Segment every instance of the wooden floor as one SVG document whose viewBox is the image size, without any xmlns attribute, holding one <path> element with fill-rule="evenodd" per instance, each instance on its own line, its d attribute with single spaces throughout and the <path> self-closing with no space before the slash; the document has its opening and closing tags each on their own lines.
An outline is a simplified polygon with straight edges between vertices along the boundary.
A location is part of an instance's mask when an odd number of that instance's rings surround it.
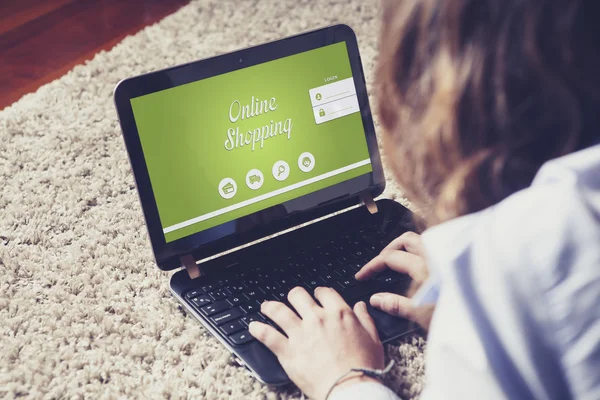
<svg viewBox="0 0 600 400">
<path fill-rule="evenodd" d="M 13 103 L 26 93 L 34 91 L 40 86 L 61 76 L 74 66 L 92 58 L 100 50 L 108 50 L 126 36 L 132 34 L 174 12 L 190 0 L 0 0 L 0 110 Z"/>
</svg>

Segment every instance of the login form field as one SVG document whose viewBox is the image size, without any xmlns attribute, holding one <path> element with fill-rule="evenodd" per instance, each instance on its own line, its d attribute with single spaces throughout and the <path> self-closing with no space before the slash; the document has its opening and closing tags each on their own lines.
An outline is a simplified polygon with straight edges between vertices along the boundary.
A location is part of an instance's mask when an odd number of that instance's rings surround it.
<svg viewBox="0 0 600 400">
<path fill-rule="evenodd" d="M 359 112 L 359 105 L 353 78 L 352 77 L 314 88 L 309 90 L 315 120 L 316 124 L 320 124 L 326 122 L 358 112 Z"/>
</svg>

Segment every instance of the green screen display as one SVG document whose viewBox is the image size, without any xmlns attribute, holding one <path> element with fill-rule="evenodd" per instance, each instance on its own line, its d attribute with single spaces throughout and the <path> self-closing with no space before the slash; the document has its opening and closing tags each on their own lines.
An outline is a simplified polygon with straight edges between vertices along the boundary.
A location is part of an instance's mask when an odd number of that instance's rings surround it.
<svg viewBox="0 0 600 400">
<path fill-rule="evenodd" d="M 370 172 L 372 168 L 345 42 L 335 44 L 131 99 L 131 103 L 166 242 L 170 242 L 242 217 Z"/>
</svg>

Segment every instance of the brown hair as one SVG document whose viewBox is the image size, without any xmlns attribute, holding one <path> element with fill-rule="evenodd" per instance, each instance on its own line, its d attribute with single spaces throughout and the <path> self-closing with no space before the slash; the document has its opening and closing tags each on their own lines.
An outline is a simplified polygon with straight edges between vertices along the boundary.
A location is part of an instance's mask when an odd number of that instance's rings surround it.
<svg viewBox="0 0 600 400">
<path fill-rule="evenodd" d="M 598 141 L 600 127 L 597 109 L 600 99 L 600 2 L 592 0 L 390 0 L 385 2 L 380 44 L 380 58 L 377 71 L 379 112 L 384 131 L 384 146 L 387 160 L 409 199 L 429 210 L 424 216 L 427 226 L 489 207 L 530 184 L 537 171 L 545 161 L 586 147 Z"/>
</svg>

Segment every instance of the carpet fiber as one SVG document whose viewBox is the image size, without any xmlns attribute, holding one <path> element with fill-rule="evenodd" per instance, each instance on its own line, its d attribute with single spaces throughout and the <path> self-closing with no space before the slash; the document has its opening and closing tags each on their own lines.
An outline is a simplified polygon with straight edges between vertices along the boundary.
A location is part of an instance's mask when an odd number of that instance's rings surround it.
<svg viewBox="0 0 600 400">
<path fill-rule="evenodd" d="M 369 84 L 373 79 L 379 15 L 378 0 L 305 1 L 299 0 L 239 1 L 198 0 L 122 42 L 109 52 L 101 52 L 93 59 L 0 112 L 0 398 L 117 398 L 296 399 L 302 396 L 293 386 L 277 390 L 261 385 L 235 364 L 231 355 L 194 320 L 186 316 L 167 290 L 169 274 L 157 270 L 146 234 L 144 222 L 112 100 L 112 90 L 119 80 L 134 75 L 226 52 L 338 22 L 349 23 L 356 31 Z M 387 354 L 398 362 L 386 383 L 404 398 L 417 397 L 423 383 L 423 338 L 414 335 L 387 347 Z M 399 192 L 390 181 L 385 196 L 395 198 Z"/>
</svg>

